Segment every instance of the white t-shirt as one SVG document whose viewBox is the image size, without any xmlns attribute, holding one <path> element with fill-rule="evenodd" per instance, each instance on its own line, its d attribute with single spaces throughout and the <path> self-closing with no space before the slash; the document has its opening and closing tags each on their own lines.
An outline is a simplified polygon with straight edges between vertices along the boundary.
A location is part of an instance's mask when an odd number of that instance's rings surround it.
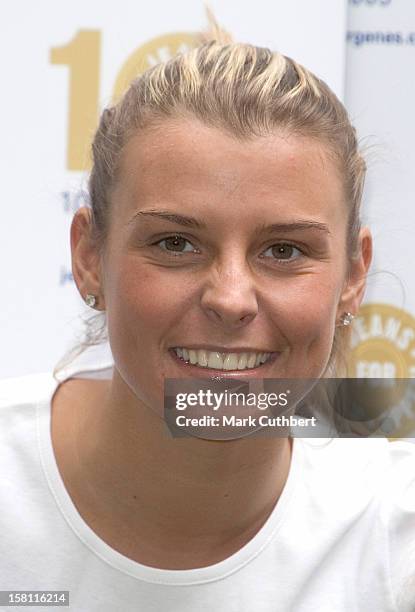
<svg viewBox="0 0 415 612">
<path fill-rule="evenodd" d="M 57 385 L 51 374 L 0 383 L 0 590 L 69 590 L 70 610 L 78 612 L 351 612 L 415 611 L 415 445 L 408 442 L 389 442 L 383 439 L 294 439 L 292 460 L 286 485 L 270 517 L 254 538 L 232 556 L 212 566 L 187 570 L 163 570 L 142 565 L 120 554 L 101 540 L 81 517 L 66 490 L 56 463 L 50 436 L 50 400 Z M 109 377 L 112 364 L 101 364 L 95 371 L 66 371 L 65 377 Z"/>
</svg>

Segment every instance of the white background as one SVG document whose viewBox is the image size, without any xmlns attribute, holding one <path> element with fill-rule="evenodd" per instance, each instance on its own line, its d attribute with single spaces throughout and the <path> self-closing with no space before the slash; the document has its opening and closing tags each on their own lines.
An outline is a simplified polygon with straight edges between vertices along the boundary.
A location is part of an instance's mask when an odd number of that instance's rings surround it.
<svg viewBox="0 0 415 612">
<path fill-rule="evenodd" d="M 72 281 L 61 284 L 61 276 L 70 271 L 69 231 L 71 214 L 64 212 L 61 191 L 70 190 L 74 193 L 86 184 L 82 173 L 66 170 L 66 152 L 69 68 L 49 63 L 50 49 L 68 44 L 80 29 L 101 30 L 101 87 L 100 96 L 102 107 L 109 102 L 116 75 L 124 62 L 134 49 L 155 37 L 172 32 L 197 31 L 206 27 L 207 23 L 202 2 L 194 0 L 156 0 L 144 3 L 120 0 L 115 5 L 97 0 L 67 2 L 18 0 L 8 4 L 3 13 L 0 41 L 0 55 L 2 63 L 1 162 L 2 166 L 0 244 L 1 307 L 0 312 L 1 351 L 0 356 L 0 378 L 50 370 L 62 355 L 74 342 L 74 334 L 80 327 L 78 318 L 85 310 Z M 345 47 L 346 3 L 342 0 L 294 1 L 258 0 L 254 3 L 237 0 L 212 0 L 210 4 L 219 22 L 232 33 L 235 39 L 272 47 L 295 58 L 324 78 L 339 95 L 343 96 Z"/>
<path fill-rule="evenodd" d="M 170 33 L 204 29 L 206 25 L 203 3 L 198 0 L 155 0 L 150 3 L 121 0 L 115 5 L 94 0 L 65 2 L 17 0 L 3 9 L 0 43 L 2 86 L 1 110 L 2 160 L 0 247 L 1 302 L 0 313 L 0 378 L 50 370 L 66 350 L 76 342 L 74 335 L 80 329 L 79 315 L 87 312 L 72 281 L 60 282 L 70 271 L 69 232 L 71 214 L 64 211 L 61 192 L 69 191 L 74 194 L 85 185 L 85 175 L 66 169 L 66 151 L 69 81 L 68 68 L 50 63 L 50 49 L 68 44 L 79 30 L 99 30 L 101 34 L 100 99 L 102 108 L 109 102 L 116 75 L 127 58 L 136 48 L 158 36 Z M 220 23 L 238 40 L 271 47 L 295 58 L 322 77 L 345 102 L 362 139 L 372 147 L 368 152 L 369 172 L 364 204 L 364 217 L 373 228 L 376 255 L 366 300 L 390 303 L 415 314 L 415 288 L 412 247 L 415 238 L 414 129 L 415 87 L 412 79 L 415 56 L 415 45 L 370 44 L 357 46 L 346 42 L 346 30 L 408 32 L 415 29 L 415 3 L 411 0 L 390 0 L 388 6 L 382 6 L 382 0 L 258 0 L 254 3 L 235 0 L 211 0 L 210 4 Z"/>
</svg>

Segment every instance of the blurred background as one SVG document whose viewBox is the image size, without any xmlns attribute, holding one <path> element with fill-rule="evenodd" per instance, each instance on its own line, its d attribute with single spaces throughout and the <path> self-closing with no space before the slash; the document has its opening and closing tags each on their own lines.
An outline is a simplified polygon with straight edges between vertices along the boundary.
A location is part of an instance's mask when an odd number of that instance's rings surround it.
<svg viewBox="0 0 415 612">
<path fill-rule="evenodd" d="M 1 301 L 0 314 L 0 379 L 50 371 L 68 348 L 76 344 L 87 309 L 79 297 L 71 274 L 69 230 L 73 213 L 87 202 L 86 184 L 90 162 L 88 147 L 102 109 L 120 96 L 133 77 L 146 68 L 194 44 L 194 33 L 208 26 L 202 0 L 154 0 L 150 3 L 120 0 L 114 5 L 95 0 L 66 2 L 17 0 L 2 7 L 2 35 L 0 39 L 2 70 L 1 156 L 2 162 L 0 244 Z M 350 368 L 351 376 L 415 378 L 415 204 L 415 132 L 413 116 L 415 105 L 415 3 L 411 0 L 235 0 L 210 0 L 209 4 L 220 24 L 237 40 L 270 47 L 298 60 L 326 81 L 345 104 L 356 127 L 370 168 L 364 196 L 363 217 L 374 234 L 375 256 L 364 305 L 353 325 L 355 330 Z"/>
</svg>

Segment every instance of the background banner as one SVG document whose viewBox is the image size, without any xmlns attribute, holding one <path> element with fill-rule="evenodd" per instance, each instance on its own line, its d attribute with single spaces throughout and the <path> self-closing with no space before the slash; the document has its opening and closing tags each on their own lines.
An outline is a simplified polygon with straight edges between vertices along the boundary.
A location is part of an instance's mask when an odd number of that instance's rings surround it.
<svg viewBox="0 0 415 612">
<path fill-rule="evenodd" d="M 3 61 L 2 221 L 0 225 L 1 329 L 0 379 L 50 370 L 81 331 L 79 316 L 87 311 L 73 283 L 70 264 L 69 227 L 74 212 L 87 201 L 86 184 L 89 165 L 89 144 L 102 109 L 122 93 L 130 80 L 142 70 L 193 44 L 194 34 L 207 26 L 203 2 L 157 0 L 148 4 L 120 0 L 116 8 L 91 0 L 86 4 L 75 1 L 58 5 L 50 0 L 34 4 L 20 0 L 8 5 L 0 42 Z M 365 303 L 353 325 L 355 333 L 350 372 L 353 377 L 415 377 L 415 286 L 411 248 L 415 233 L 413 170 L 415 157 L 412 147 L 414 132 L 412 116 L 415 94 L 411 79 L 415 50 L 415 6 L 412 0 L 257 0 L 254 6 L 249 2 L 211 0 L 210 4 L 219 22 L 238 40 L 271 47 L 297 59 L 322 77 L 346 104 L 366 152 L 369 170 L 364 199 L 364 220 L 374 230 L 375 256 Z"/>
<path fill-rule="evenodd" d="M 0 379 L 50 370 L 74 340 L 80 328 L 79 317 L 86 309 L 73 283 L 70 260 L 69 229 L 73 214 L 86 200 L 86 179 L 89 162 L 89 143 L 102 109 L 123 92 L 130 80 L 140 71 L 192 44 L 194 32 L 207 28 L 207 21 L 202 0 L 156 0 L 144 3 L 130 0 L 120 0 L 116 6 L 98 0 L 63 2 L 44 0 L 36 3 L 16 0 L 3 11 L 1 45 L 3 93 L 2 100 L 2 222 L 0 226 L 1 318 Z M 237 0 L 213 0 L 210 4 L 219 22 L 239 40 L 275 48 L 305 64 L 325 79 L 339 96 L 343 96 L 346 18 L 346 6 L 343 0 L 295 0 L 257 0 L 254 4 Z"/>
<path fill-rule="evenodd" d="M 415 189 L 413 178 L 415 163 L 413 110 L 415 106 L 415 87 L 411 77 L 415 59 L 415 4 L 409 0 L 385 0 L 373 1 L 349 0 L 348 20 L 345 102 L 365 149 L 369 168 L 364 200 L 364 220 L 371 227 L 374 240 L 374 260 L 369 278 L 365 304 L 353 326 L 355 333 L 351 375 L 359 377 L 382 377 L 415 378 L 415 279 L 412 247 L 415 236 Z"/>
</svg>

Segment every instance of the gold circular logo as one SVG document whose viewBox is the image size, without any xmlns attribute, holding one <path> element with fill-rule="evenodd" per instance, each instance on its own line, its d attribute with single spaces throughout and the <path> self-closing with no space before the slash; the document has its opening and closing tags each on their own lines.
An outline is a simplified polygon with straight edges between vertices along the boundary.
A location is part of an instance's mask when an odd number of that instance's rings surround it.
<svg viewBox="0 0 415 612">
<path fill-rule="evenodd" d="M 197 39 L 196 35 L 188 32 L 179 32 L 159 36 L 142 45 L 132 52 L 119 71 L 115 84 L 113 94 L 113 102 L 118 101 L 134 79 L 146 70 L 159 63 L 166 61 L 178 53 L 187 51 L 197 45 Z"/>
<path fill-rule="evenodd" d="M 348 374 L 349 378 L 368 379 L 385 379 L 381 382 L 362 387 L 359 401 L 364 408 L 369 420 L 387 416 L 382 420 L 387 423 L 385 433 L 391 438 L 415 437 L 415 318 L 403 310 L 387 304 L 367 304 L 362 306 L 352 325 L 351 353 L 348 365 Z M 389 385 L 387 379 L 391 379 Z"/>
</svg>

